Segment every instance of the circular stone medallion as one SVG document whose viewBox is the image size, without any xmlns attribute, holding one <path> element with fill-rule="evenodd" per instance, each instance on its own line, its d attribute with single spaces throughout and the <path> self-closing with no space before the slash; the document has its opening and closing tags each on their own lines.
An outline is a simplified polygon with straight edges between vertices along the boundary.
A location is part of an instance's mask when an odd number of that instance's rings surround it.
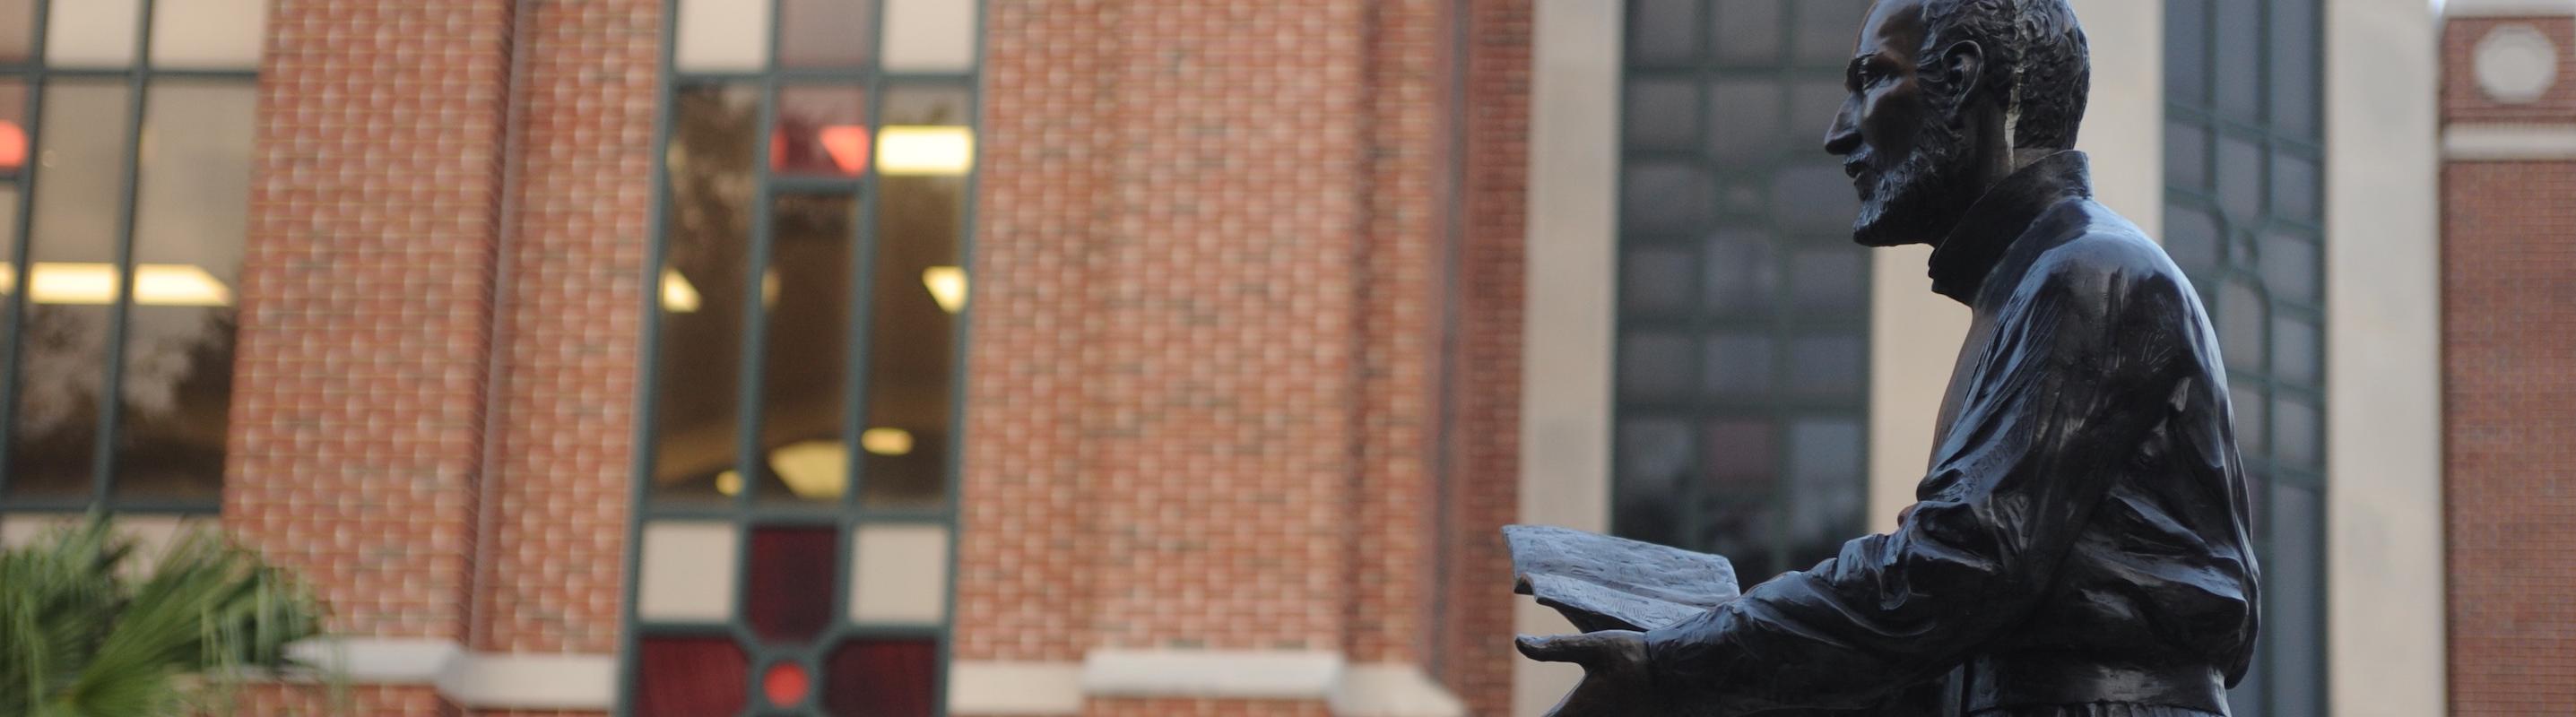
<svg viewBox="0 0 2576 717">
<path fill-rule="evenodd" d="M 2474 69 L 2477 82 L 2484 94 L 2496 101 L 2509 104 L 2525 104 L 2539 100 L 2554 86 L 2558 74 L 2559 48 L 2540 30 L 2528 24 L 2508 24 L 2493 29 L 2480 40 L 2475 49 Z"/>
</svg>

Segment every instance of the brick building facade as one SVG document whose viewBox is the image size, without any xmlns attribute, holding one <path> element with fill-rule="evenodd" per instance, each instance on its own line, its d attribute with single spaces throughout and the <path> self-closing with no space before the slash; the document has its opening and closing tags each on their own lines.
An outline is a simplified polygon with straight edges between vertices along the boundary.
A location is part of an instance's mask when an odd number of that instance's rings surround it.
<svg viewBox="0 0 2576 717">
<path fill-rule="evenodd" d="M 1917 342 L 1946 358 L 1965 320 L 1922 290 L 1919 255 L 1806 243 L 1840 197 L 1811 192 L 1813 119 L 1859 0 L 0 0 L 0 182 L 10 295 L 0 540 L 103 503 L 149 534 L 211 521 L 301 571 L 331 604 L 350 701 L 287 685 L 253 691 L 251 714 L 1323 715 L 1389 717 L 1539 714 L 1568 675 L 1512 655 L 1508 635 L 1559 626 L 1514 600 L 1496 527 L 1538 521 L 1753 552 L 1738 565 L 1790 568 L 1804 525 L 1840 535 L 1891 520 L 1919 473 L 1941 380 L 1906 361 Z M 2449 0 L 2446 21 L 2416 0 L 2076 0 L 2098 52 L 2087 136 L 2105 201 L 2171 242 L 2226 321 L 2240 285 L 2262 297 L 2240 399 L 2269 428 L 2265 561 L 2281 592 L 2260 683 L 2238 692 L 2240 715 L 2558 714 L 2576 704 L 2563 469 L 2571 467 L 2566 296 L 2576 229 L 2576 17 L 2548 2 Z M 1709 456 L 1759 452 L 1763 490 L 1672 502 L 1689 535 L 1638 520 L 1636 467 L 1671 458 L 1682 486 L 1735 474 Z M 1688 372 L 1719 370 L 1677 410 L 1631 392 L 1656 366 L 1632 339 L 1683 318 Z M 1783 298 L 1753 336 L 1737 327 L 1731 276 Z M 1701 201 L 1700 226 L 1640 229 Z M 1688 414 L 1678 443 L 1633 427 Z M 238 195 L 170 191 L 244 175 Z M 1766 358 L 1727 364 L 1719 347 L 1752 345 Z"/>
</svg>

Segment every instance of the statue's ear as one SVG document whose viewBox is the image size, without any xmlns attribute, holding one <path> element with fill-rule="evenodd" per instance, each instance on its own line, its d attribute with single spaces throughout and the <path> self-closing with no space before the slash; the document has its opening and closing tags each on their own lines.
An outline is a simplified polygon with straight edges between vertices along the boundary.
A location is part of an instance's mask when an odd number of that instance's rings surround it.
<svg viewBox="0 0 2576 717">
<path fill-rule="evenodd" d="M 1982 86 L 1982 68 L 1984 60 L 1982 47 L 1974 41 L 1963 40 L 1949 45 L 1942 50 L 1938 61 L 1942 70 L 1958 93 L 1961 107 L 1969 106 L 1970 101 L 1989 89 Z"/>
</svg>

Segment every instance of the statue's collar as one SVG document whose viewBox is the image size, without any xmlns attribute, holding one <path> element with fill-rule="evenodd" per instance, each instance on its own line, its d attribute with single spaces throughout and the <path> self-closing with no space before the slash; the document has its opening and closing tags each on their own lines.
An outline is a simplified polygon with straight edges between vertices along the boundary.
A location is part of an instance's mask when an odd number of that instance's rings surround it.
<svg viewBox="0 0 2576 717">
<path fill-rule="evenodd" d="M 2067 198 L 2093 196 L 2089 180 L 2089 160 L 2083 152 L 2070 150 L 2054 153 L 2031 163 L 2003 179 L 1971 206 L 1930 257 L 1930 274 L 1935 292 L 1972 305 L 1984 282 L 2008 248 L 2036 222 L 2044 212 Z"/>
</svg>

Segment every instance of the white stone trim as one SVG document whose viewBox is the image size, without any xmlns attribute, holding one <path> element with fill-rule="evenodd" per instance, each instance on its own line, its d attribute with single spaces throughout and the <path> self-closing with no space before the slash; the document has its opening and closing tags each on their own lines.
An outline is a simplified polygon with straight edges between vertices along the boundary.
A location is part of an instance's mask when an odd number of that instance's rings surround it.
<svg viewBox="0 0 2576 717">
<path fill-rule="evenodd" d="M 2461 123 L 2452 125 L 2443 131 L 2441 141 L 2444 158 L 2453 161 L 2481 162 L 2492 161 L 2543 161 L 2576 160 L 2576 124 Z"/>
<path fill-rule="evenodd" d="M 350 683 L 366 685 L 433 685 L 442 696 L 463 707 L 481 709 L 603 710 L 613 707 L 617 692 L 617 661 L 615 655 L 595 654 L 469 653 L 453 640 L 400 638 L 348 638 L 309 641 L 290 648 L 295 657 L 333 669 Z"/>
<path fill-rule="evenodd" d="M 1518 521 L 1606 532 L 1610 519 L 1613 353 L 1616 323 L 1617 223 L 1624 3 L 1604 0 L 1536 0 L 1533 12 L 1525 304 L 1522 361 Z M 1513 714 L 1540 714 L 1580 678 L 1580 670 L 1568 665 L 1513 659 Z M 1522 599 L 1515 606 L 1515 630 L 1526 633 L 1565 633 L 1573 628 L 1554 612 Z"/>
<path fill-rule="evenodd" d="M 948 710 L 951 714 L 1011 716 L 1036 715 L 1076 715 L 1081 712 L 1085 697 L 1081 682 L 1083 667 L 1080 663 L 1059 662 L 959 661 L 953 664 L 949 676 Z"/>
<path fill-rule="evenodd" d="M 2445 16 L 2455 18 L 2506 17 L 2541 17 L 2557 15 L 2576 15 L 2576 0 L 2446 0 L 2442 12 Z"/>
<path fill-rule="evenodd" d="M 1085 693 L 1093 696 L 1264 699 L 1321 699 L 1331 694 L 1343 672 L 1346 660 L 1336 652 L 1318 651 L 1126 650 L 1099 650 L 1087 654 L 1079 681 Z"/>
<path fill-rule="evenodd" d="M 2327 362 L 2327 543 L 2329 701 L 2334 717 L 2406 717 L 2447 714 L 2441 326 L 2439 114 L 2441 63 L 2439 23 L 2420 3 L 2400 0 L 2327 0 L 2326 18 Z M 2449 0 L 2452 16 L 2545 4 L 2551 13 L 2570 13 L 2576 2 L 2512 3 Z M 2455 127 L 2442 145 L 2490 139 L 2481 130 Z"/>
<path fill-rule="evenodd" d="M 1415 665 L 1400 663 L 1369 663 L 1351 666 L 1327 700 L 1332 713 L 1338 717 L 1465 717 L 1467 710 L 1464 703 Z"/>
<path fill-rule="evenodd" d="M 614 705 L 617 689 L 617 659 L 611 654 L 508 654 L 476 653 L 451 661 L 435 682 L 441 694 L 463 707 L 479 709 L 608 710 Z"/>
</svg>

